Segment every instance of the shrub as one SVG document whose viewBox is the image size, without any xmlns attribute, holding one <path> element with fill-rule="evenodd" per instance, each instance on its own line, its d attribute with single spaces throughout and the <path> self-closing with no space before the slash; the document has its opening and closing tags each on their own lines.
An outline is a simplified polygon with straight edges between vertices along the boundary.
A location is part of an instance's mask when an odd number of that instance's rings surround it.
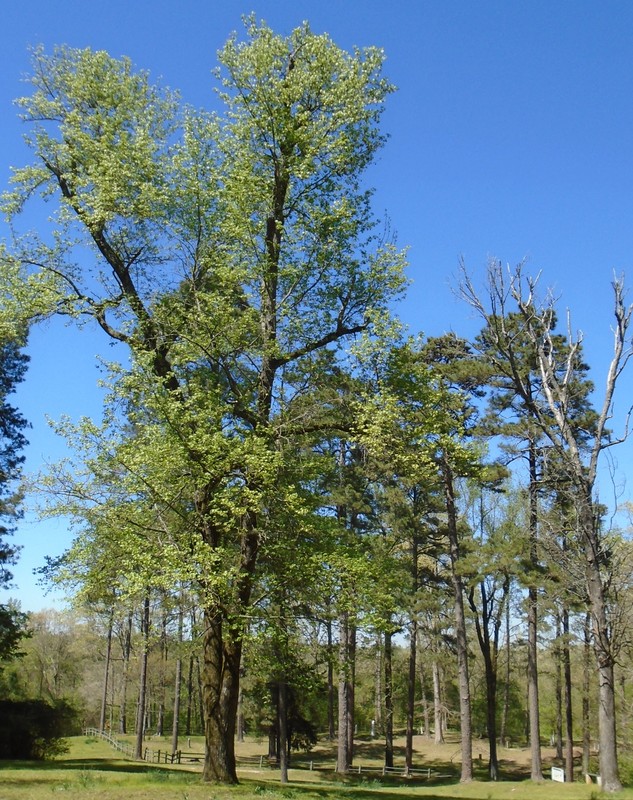
<svg viewBox="0 0 633 800">
<path fill-rule="evenodd" d="M 67 746 L 62 737 L 77 733 L 77 715 L 73 708 L 63 700 L 53 705 L 41 700 L 23 700 L 19 701 L 3 700 L 0 703 L 0 759 L 44 760 L 66 752 Z"/>
</svg>

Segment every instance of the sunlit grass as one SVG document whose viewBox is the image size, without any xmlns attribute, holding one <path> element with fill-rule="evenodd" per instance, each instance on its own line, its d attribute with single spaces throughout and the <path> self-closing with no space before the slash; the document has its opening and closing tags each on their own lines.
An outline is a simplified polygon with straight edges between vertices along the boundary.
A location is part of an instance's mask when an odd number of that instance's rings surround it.
<svg viewBox="0 0 633 800">
<path fill-rule="evenodd" d="M 525 780 L 491 783 L 482 780 L 463 786 L 453 780 L 438 784 L 411 781 L 403 778 L 384 779 L 377 774 L 353 774 L 344 777 L 336 776 L 332 770 L 290 769 L 290 784 L 280 785 L 278 770 L 253 768 L 240 771 L 241 785 L 236 787 L 217 787 L 203 784 L 200 779 L 200 764 L 178 767 L 140 763 L 119 757 L 108 744 L 95 739 L 77 737 L 70 740 L 70 751 L 55 761 L 38 764 L 30 762 L 0 762 L 0 800 L 50 800 L 57 797 L 72 800 L 369 800 L 404 800 L 410 798 L 433 800 L 579 800 L 594 800 L 601 796 L 598 787 L 580 783 L 563 785 L 548 780 L 538 785 Z M 238 746 L 242 755 L 256 755 L 265 751 L 262 743 L 251 741 Z M 378 742 L 363 751 L 363 761 L 369 765 L 381 749 Z M 440 762 L 441 750 L 430 744 L 423 758 Z M 329 759 L 333 752 L 331 745 L 327 744 L 313 754 L 316 759 Z M 633 789 L 627 789 L 613 797 L 633 800 Z M 202 740 L 191 741 L 191 751 L 202 749 Z M 450 758 L 451 745 L 444 746 L 444 758 Z M 149 741 L 147 745 L 159 750 L 157 741 Z"/>
</svg>

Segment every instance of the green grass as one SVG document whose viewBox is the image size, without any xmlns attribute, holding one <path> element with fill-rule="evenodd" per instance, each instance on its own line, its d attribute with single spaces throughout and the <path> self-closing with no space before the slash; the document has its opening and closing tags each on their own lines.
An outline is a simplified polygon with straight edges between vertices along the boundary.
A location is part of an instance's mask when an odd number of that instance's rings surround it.
<svg viewBox="0 0 633 800">
<path fill-rule="evenodd" d="M 441 784 L 429 785 L 424 782 L 411 782 L 401 778 L 388 780 L 364 775 L 337 776 L 331 771 L 290 770 L 290 783 L 285 786 L 280 785 L 278 771 L 272 769 L 243 771 L 240 775 L 242 783 L 235 787 L 218 787 L 201 783 L 199 773 L 200 767 L 178 767 L 150 765 L 119 758 L 106 743 L 82 736 L 70 740 L 70 751 L 55 761 L 37 764 L 30 762 L 0 762 L 0 800 L 132 800 L 406 800 L 417 798 L 421 800 L 554 800 L 594 800 L 602 796 L 595 786 L 580 784 L 555 784 L 550 781 L 537 785 L 525 780 L 516 780 L 494 783 L 479 781 L 463 786 L 452 779 Z M 633 789 L 628 789 L 612 797 L 633 800 Z"/>
</svg>

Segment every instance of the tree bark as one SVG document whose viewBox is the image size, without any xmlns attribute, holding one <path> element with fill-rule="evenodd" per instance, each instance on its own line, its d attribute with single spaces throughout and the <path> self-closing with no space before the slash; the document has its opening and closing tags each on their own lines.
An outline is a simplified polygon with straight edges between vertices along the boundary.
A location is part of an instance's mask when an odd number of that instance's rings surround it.
<svg viewBox="0 0 633 800">
<path fill-rule="evenodd" d="M 143 758 L 143 745 L 145 722 L 147 683 L 147 674 L 149 643 L 150 609 L 150 601 L 148 595 L 144 600 L 143 604 L 142 621 L 142 634 L 143 642 L 142 646 L 138 704 L 137 710 L 135 748 L 134 755 L 135 759 L 139 760 Z"/>
<path fill-rule="evenodd" d="M 532 584 L 528 588 L 528 641 L 527 648 L 528 708 L 530 731 L 531 763 L 531 779 L 538 782 L 543 781 L 540 736 L 538 670 L 538 593 L 536 585 Z M 538 478 L 536 444 L 533 438 L 530 438 L 528 450 L 529 474 L 529 543 L 530 563 L 534 573 L 538 567 Z"/>
<path fill-rule="evenodd" d="M 374 682 L 374 709 L 375 729 L 383 734 L 383 701 L 384 697 L 383 688 L 383 643 L 381 635 L 376 635 L 375 642 Z"/>
<path fill-rule="evenodd" d="M 356 667 L 356 645 L 357 629 L 355 623 L 350 621 L 349 630 L 349 672 L 350 676 L 347 697 L 347 716 L 348 718 L 346 727 L 348 739 L 348 768 L 352 767 L 355 751 L 354 747 L 355 731 L 355 689 Z"/>
<path fill-rule="evenodd" d="M 288 783 L 289 750 L 288 723 L 288 707 L 287 684 L 285 680 L 281 680 L 278 685 L 278 719 L 279 741 L 279 752 L 280 780 L 282 784 Z"/>
<path fill-rule="evenodd" d="M 417 669 L 417 641 L 418 635 L 417 630 L 418 626 L 417 622 L 417 618 L 414 613 L 411 623 L 409 650 L 409 664 L 407 692 L 407 720 L 406 731 L 405 762 L 407 770 L 413 769 L 413 739 L 415 732 L 415 704 Z M 417 562 L 417 551 L 414 558 Z"/>
<path fill-rule="evenodd" d="M 561 615 L 556 611 L 555 616 L 556 636 L 553 650 L 555 681 L 555 727 L 554 734 L 556 758 L 560 761 L 563 757 L 563 672 L 562 668 L 563 664 L 563 652 L 561 644 L 562 627 L 561 626 Z"/>
<path fill-rule="evenodd" d="M 215 608 L 209 607 L 204 610 L 203 663 L 202 675 L 205 737 L 205 757 L 202 780 L 223 783 L 237 783 L 235 756 L 235 732 L 241 651 L 241 638 L 225 634 L 221 612 Z"/>
<path fill-rule="evenodd" d="M 347 773 L 351 765 L 352 757 L 350 750 L 350 715 L 349 710 L 351 689 L 350 638 L 351 634 L 348 611 L 342 611 L 339 617 L 339 668 L 338 691 L 338 725 L 337 748 L 337 773 Z"/>
<path fill-rule="evenodd" d="M 184 613 L 182 605 L 182 595 L 178 611 L 178 651 L 175 668 L 172 731 L 171 750 L 172 754 L 176 753 L 178 746 L 181 698 L 182 686 L 182 652 L 184 621 Z"/>
<path fill-rule="evenodd" d="M 330 741 L 334 741 L 336 737 L 335 714 L 335 697 L 334 674 L 334 651 L 332 627 L 332 621 L 329 617 L 326 622 L 327 642 L 327 675 L 328 697 L 327 711 L 328 715 L 328 737 Z"/>
<path fill-rule="evenodd" d="M 384 635 L 384 676 L 385 712 L 385 751 L 384 766 L 388 768 L 393 767 L 394 763 L 393 740 L 393 693 L 392 670 L 392 635 L 390 631 L 386 631 Z"/>
<path fill-rule="evenodd" d="M 192 730 L 191 725 L 192 719 L 193 697 L 193 678 L 194 656 L 192 653 L 189 658 L 187 681 L 187 705 L 186 714 L 185 735 L 189 737 Z"/>
<path fill-rule="evenodd" d="M 108 688 L 110 669 L 112 644 L 113 626 L 113 612 L 111 612 L 108 625 L 106 644 L 106 655 L 105 660 L 101 707 L 100 718 L 100 731 L 104 733 L 106 726 L 107 702 Z"/>
<path fill-rule="evenodd" d="M 509 711 L 510 697 L 511 663 L 510 621 L 510 597 L 506 603 L 505 622 L 505 680 L 500 730 L 500 739 L 503 745 L 507 738 L 507 724 Z"/>
<path fill-rule="evenodd" d="M 432 663 L 433 690 L 434 706 L 434 740 L 435 744 L 444 744 L 444 731 L 441 688 L 440 671 L 439 663 L 437 657 L 434 657 Z"/>
<path fill-rule="evenodd" d="M 565 770 L 566 778 L 566 782 L 574 782 L 573 729 L 572 690 L 571 660 L 570 653 L 570 642 L 569 638 L 570 634 L 569 612 L 568 608 L 564 608 L 562 617 L 563 641 L 563 677 L 565 689 L 565 760 L 566 766 Z"/>
<path fill-rule="evenodd" d="M 461 759 L 461 782 L 470 782 L 473 776 L 472 753 L 471 697 L 469 683 L 468 650 L 464 604 L 464 588 L 458 565 L 460 554 L 460 546 L 457 525 L 457 511 L 456 507 L 453 474 L 448 460 L 445 456 L 442 460 L 442 467 L 447 515 L 447 527 L 451 568 L 451 579 L 453 590 L 456 644 L 458 668 L 458 678 L 460 701 Z"/>
<path fill-rule="evenodd" d="M 582 711 L 583 749 L 582 766 L 584 775 L 588 773 L 590 769 L 591 734 L 590 721 L 590 681 L 591 659 L 591 617 L 590 612 L 586 612 L 583 630 L 584 637 L 583 646 L 583 678 Z"/>
<path fill-rule="evenodd" d="M 599 689 L 598 717 L 600 738 L 600 749 L 599 758 L 603 791 L 619 791 L 622 787 L 619 777 L 617 751 L 614 665 L 606 607 L 605 589 L 600 571 L 600 542 L 596 528 L 591 495 L 581 498 L 581 526 L 584 535 L 586 578 L 591 611 L 594 650 L 597 666 Z"/>
<path fill-rule="evenodd" d="M 131 611 L 128 615 L 126 626 L 123 634 L 122 653 L 123 666 L 122 673 L 122 680 L 120 706 L 119 731 L 123 735 L 127 734 L 127 695 L 129 676 L 129 668 L 131 653 L 131 637 L 133 620 Z"/>
<path fill-rule="evenodd" d="M 243 691 L 242 680 L 240 680 L 239 693 L 238 692 L 237 723 L 237 730 L 236 734 L 238 743 L 242 743 L 245 741 L 246 723 L 244 712 Z M 243 667 L 241 670 L 241 679 L 244 675 Z"/>
</svg>

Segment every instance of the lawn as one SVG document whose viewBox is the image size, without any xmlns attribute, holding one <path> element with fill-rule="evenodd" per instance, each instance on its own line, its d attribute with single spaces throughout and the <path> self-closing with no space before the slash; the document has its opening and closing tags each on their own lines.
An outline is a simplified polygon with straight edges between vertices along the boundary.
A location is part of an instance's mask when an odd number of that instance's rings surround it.
<svg viewBox="0 0 633 800">
<path fill-rule="evenodd" d="M 436 800 L 589 800 L 602 796 L 597 787 L 579 783 L 562 785 L 548 780 L 538 785 L 521 778 L 525 753 L 516 750 L 516 760 L 504 759 L 505 773 L 513 779 L 496 783 L 480 780 L 461 786 L 454 777 L 431 782 L 397 778 L 384 779 L 378 774 L 353 774 L 344 778 L 337 777 L 331 769 L 325 768 L 333 752 L 328 744 L 313 753 L 315 769 L 291 769 L 289 785 L 281 786 L 277 770 L 248 765 L 240 771 L 241 785 L 234 787 L 220 787 L 202 784 L 199 777 L 200 765 L 192 763 L 180 766 L 151 765 L 120 758 L 107 743 L 85 737 L 69 739 L 70 751 L 65 755 L 49 763 L 0 762 L 0 800 L 49 800 L 56 797 L 72 800 L 337 800 L 402 800 L 409 798 Z M 424 752 L 419 752 L 419 762 L 450 770 L 450 756 L 455 748 L 449 744 L 441 751 L 429 742 Z M 359 742 L 360 759 L 355 760 L 367 766 L 375 765 L 381 745 Z M 249 742 L 239 747 L 240 755 L 251 756 L 265 751 L 261 742 Z M 612 796 L 633 800 L 633 788 Z M 200 740 L 191 741 L 191 751 L 200 749 Z M 148 746 L 159 750 L 160 743 L 149 741 Z"/>
</svg>

